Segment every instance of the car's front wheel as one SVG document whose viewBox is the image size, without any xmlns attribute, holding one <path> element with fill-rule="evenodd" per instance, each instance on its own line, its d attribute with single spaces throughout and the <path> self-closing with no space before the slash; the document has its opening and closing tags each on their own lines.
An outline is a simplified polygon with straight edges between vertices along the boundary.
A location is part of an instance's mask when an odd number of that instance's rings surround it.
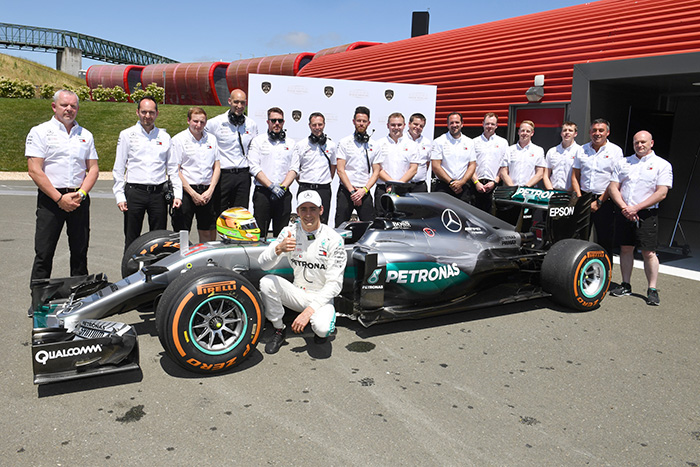
<svg viewBox="0 0 700 467">
<path fill-rule="evenodd" d="M 544 290 L 552 295 L 553 299 L 561 305 L 580 311 L 590 310 L 598 306 L 606 295 L 610 282 L 611 263 L 603 248 L 596 244 L 582 240 L 574 239 L 565 239 L 554 244 L 548 252 L 542 265 L 541 278 L 541 283 Z"/>
<path fill-rule="evenodd" d="M 202 267 L 184 273 L 169 285 L 159 302 L 156 313 L 156 326 L 159 338 L 167 354 L 180 366 L 193 372 L 211 374 L 226 371 L 244 360 L 256 346 L 262 332 L 263 320 L 263 307 L 258 293 L 250 282 L 239 274 L 224 268 L 212 267 Z"/>
</svg>

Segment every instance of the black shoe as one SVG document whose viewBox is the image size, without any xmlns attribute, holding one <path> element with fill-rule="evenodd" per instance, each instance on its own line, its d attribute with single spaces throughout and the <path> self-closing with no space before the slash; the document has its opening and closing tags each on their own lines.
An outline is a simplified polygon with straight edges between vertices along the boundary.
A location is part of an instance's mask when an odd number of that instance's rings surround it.
<svg viewBox="0 0 700 467">
<path fill-rule="evenodd" d="M 657 289 L 653 288 L 648 288 L 647 293 L 647 297 L 646 301 L 647 305 L 656 306 L 658 306 L 660 303 L 659 295 Z"/>
<path fill-rule="evenodd" d="M 326 343 L 328 339 L 328 337 L 321 337 L 315 334 L 314 334 L 313 338 L 315 344 L 320 345 Z"/>
<path fill-rule="evenodd" d="M 286 328 L 281 329 L 275 329 L 275 332 L 269 341 L 265 344 L 265 353 L 270 354 L 274 354 L 278 352 L 280 348 L 284 343 L 286 334 Z"/>
<path fill-rule="evenodd" d="M 631 284 L 624 282 L 621 283 L 621 284 L 614 288 L 610 291 L 610 295 L 617 297 L 629 295 L 632 293 Z"/>
</svg>

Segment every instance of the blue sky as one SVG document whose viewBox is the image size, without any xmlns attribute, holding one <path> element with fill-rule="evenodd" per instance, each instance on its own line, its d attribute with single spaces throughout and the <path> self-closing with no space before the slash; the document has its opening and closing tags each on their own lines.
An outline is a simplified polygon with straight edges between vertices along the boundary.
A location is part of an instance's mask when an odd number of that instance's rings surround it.
<svg viewBox="0 0 700 467">
<path fill-rule="evenodd" d="M 102 2 L 76 0 L 68 3 L 40 0 L 28 3 L 9 0 L 3 5 L 1 22 L 68 30 L 98 37 L 152 52 L 183 62 L 210 61 L 232 61 L 244 58 L 304 52 L 315 52 L 324 48 L 360 41 L 391 42 L 410 37 L 412 11 L 426 11 L 430 12 L 430 32 L 434 33 L 584 3 L 580 0 L 510 0 L 470 2 L 422 1 L 406 0 L 398 2 L 325 2 L 304 0 L 293 2 L 247 0 L 242 2 L 187 2 L 180 0 L 133 3 L 133 10 L 118 7 L 130 2 L 116 2 L 104 7 Z M 0 48 L 0 53 L 16 55 L 50 66 L 55 66 L 55 54 L 6 49 Z M 83 59 L 83 68 L 99 62 Z"/>
</svg>

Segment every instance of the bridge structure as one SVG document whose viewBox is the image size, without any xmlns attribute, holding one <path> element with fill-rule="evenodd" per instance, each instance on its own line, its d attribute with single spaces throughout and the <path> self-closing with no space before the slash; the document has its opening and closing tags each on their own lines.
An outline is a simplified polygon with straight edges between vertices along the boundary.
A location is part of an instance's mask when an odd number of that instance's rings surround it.
<svg viewBox="0 0 700 467">
<path fill-rule="evenodd" d="M 82 68 L 82 57 L 110 63 L 122 64 L 145 65 L 164 63 L 179 63 L 172 59 L 136 48 L 99 38 L 70 31 L 21 25 L 5 23 L 0 23 L 0 47 L 12 49 L 42 51 L 47 52 L 57 50 L 56 61 L 56 69 L 77 76 Z"/>
</svg>

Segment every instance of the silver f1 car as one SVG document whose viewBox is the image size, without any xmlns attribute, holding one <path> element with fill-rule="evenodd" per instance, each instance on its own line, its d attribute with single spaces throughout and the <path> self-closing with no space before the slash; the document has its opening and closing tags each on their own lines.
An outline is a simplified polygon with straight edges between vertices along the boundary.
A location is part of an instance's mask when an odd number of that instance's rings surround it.
<svg viewBox="0 0 700 467">
<path fill-rule="evenodd" d="M 386 215 L 371 222 L 348 223 L 338 229 L 344 237 L 348 258 L 342 293 L 336 300 L 337 315 L 357 320 L 365 326 L 399 319 L 418 318 L 549 296 L 561 305 L 576 310 L 595 309 L 606 294 L 610 280 L 610 260 L 600 246 L 586 241 L 589 231 L 590 199 L 563 192 L 517 187 L 497 189 L 494 210 L 515 209 L 520 211 L 518 228 L 443 193 L 399 193 L 402 187 L 398 186 L 380 199 Z M 155 305 L 157 334 L 168 356 L 180 366 L 191 371 L 208 374 L 227 371 L 245 359 L 254 350 L 262 334 L 265 313 L 256 285 L 265 273 L 292 277 L 291 267 L 283 262 L 273 271 L 263 271 L 256 260 L 266 243 L 209 242 L 190 246 L 185 232 L 154 231 L 140 237 L 126 250 L 122 266 L 123 279 L 111 284 L 104 275 L 45 280 L 33 288 L 34 326 L 32 340 L 34 382 L 38 384 L 138 368 L 137 334 L 132 326 L 103 319 L 139 307 Z"/>
</svg>

